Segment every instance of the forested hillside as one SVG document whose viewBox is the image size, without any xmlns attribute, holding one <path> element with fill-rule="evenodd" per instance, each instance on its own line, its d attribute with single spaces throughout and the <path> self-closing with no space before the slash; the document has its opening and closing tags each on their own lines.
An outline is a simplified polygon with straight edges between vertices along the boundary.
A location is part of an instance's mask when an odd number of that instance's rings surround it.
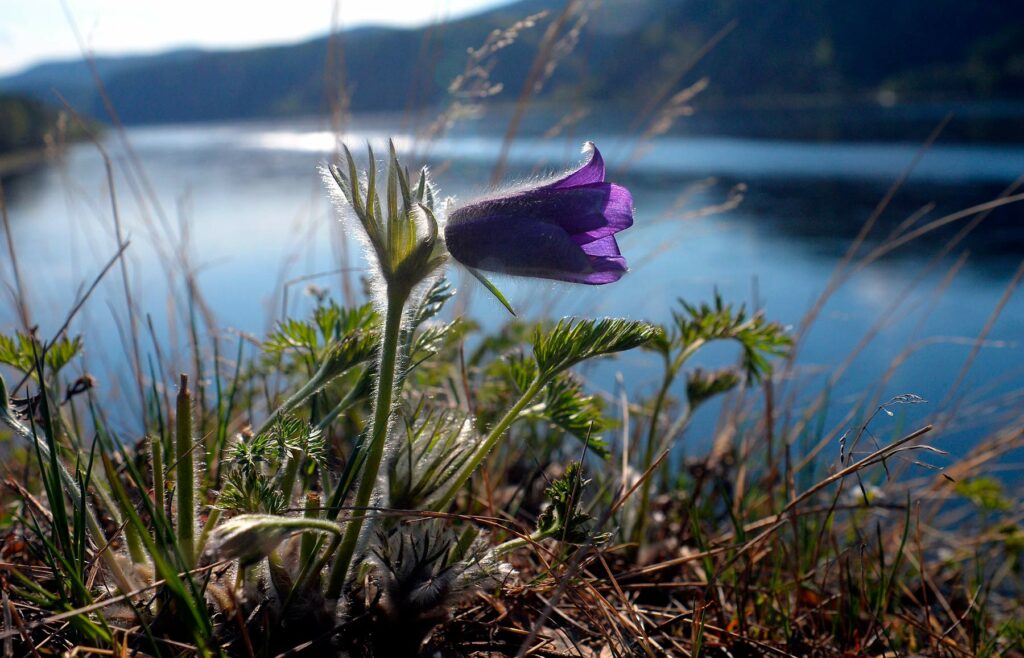
<svg viewBox="0 0 1024 658">
<path fill-rule="evenodd" d="M 679 84 L 707 75 L 712 80 L 705 99 L 771 101 L 794 95 L 821 95 L 839 99 L 890 90 L 902 97 L 983 98 L 1024 97 L 1024 23 L 1019 0 L 988 0 L 976 4 L 952 0 L 823 0 L 815 3 L 798 0 L 604 0 L 581 25 L 579 44 L 560 62 L 542 93 L 620 104 L 643 102 L 668 82 L 674 82 L 715 35 L 725 34 Z M 155 56 L 98 59 L 97 66 L 115 106 L 128 124 L 316 114 L 324 112 L 344 88 L 354 110 L 398 110 L 437 104 L 445 98 L 450 81 L 464 69 L 468 48 L 481 45 L 491 31 L 547 8 L 548 14 L 535 28 L 523 31 L 514 45 L 501 51 L 491 77 L 505 86 L 499 99 L 513 100 L 526 80 L 546 27 L 559 18 L 565 3 L 540 0 L 522 0 L 507 7 L 440 25 L 417 29 L 363 28 L 345 31 L 332 41 L 325 37 L 294 45 L 221 52 L 182 50 Z M 55 87 L 78 108 L 99 117 L 105 116 L 92 76 L 83 62 L 46 63 L 0 81 L 0 90 L 51 99 Z M 578 23 L 574 15 L 564 22 L 563 33 Z"/>
</svg>

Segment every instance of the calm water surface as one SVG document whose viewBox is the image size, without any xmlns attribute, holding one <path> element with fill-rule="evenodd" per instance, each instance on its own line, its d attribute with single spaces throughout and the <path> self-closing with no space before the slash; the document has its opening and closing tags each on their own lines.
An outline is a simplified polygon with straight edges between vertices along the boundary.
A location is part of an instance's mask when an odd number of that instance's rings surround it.
<svg viewBox="0 0 1024 658">
<path fill-rule="evenodd" d="M 620 239 L 633 271 L 618 284 L 595 289 L 513 279 L 499 281 L 515 306 L 530 317 L 602 314 L 667 321 L 678 297 L 697 303 L 719 291 L 726 299 L 763 306 L 769 317 L 795 326 L 823 289 L 854 236 L 892 183 L 910 163 L 931 126 L 927 121 L 900 123 L 904 141 L 787 139 L 708 125 L 705 134 L 683 129 L 639 148 L 611 120 L 595 120 L 586 138 L 596 140 L 610 166 L 610 177 L 631 187 L 636 201 L 636 225 Z M 345 242 L 316 172 L 336 143 L 323 120 L 264 123 L 131 128 L 126 134 L 147 178 L 126 175 L 129 156 L 122 143 L 108 134 L 106 147 L 114 158 L 118 207 L 130 245 L 127 263 L 140 310 L 151 315 L 161 341 L 179 345 L 185 336 L 179 316 L 168 316 L 172 296 L 182 297 L 181 280 L 170 282 L 163 264 L 184 234 L 206 299 L 223 328 L 263 335 L 282 310 L 281 282 L 362 263 L 351 240 Z M 1024 255 L 1024 205 L 997 210 L 937 265 L 930 260 L 965 221 L 925 235 L 857 273 L 833 295 L 801 348 L 798 373 L 807 400 L 881 318 L 889 319 L 831 389 L 828 424 L 839 421 L 900 355 L 907 357 L 893 378 L 879 387 L 884 398 L 912 391 L 933 403 L 905 410 L 906 417 L 876 421 L 882 435 L 898 421 L 917 425 L 939 409 Z M 58 327 L 76 295 L 115 251 L 114 227 L 102 160 L 94 145 L 73 146 L 61 161 L 5 181 L 13 233 L 35 317 L 47 337 Z M 923 212 L 916 226 L 994 198 L 1024 172 L 1024 144 L 951 138 L 929 149 L 880 219 L 861 254 L 866 253 L 917 211 Z M 1024 297 L 1010 296 L 956 394 L 966 423 L 933 442 L 958 456 L 1020 402 L 1024 384 Z M 474 123 L 427 147 L 398 118 L 366 117 L 355 120 L 345 138 L 351 145 L 371 140 L 381 153 L 388 134 L 409 157 L 430 162 L 443 193 L 464 200 L 485 191 L 501 142 L 500 129 Z M 89 338 L 85 367 L 103 380 L 103 397 L 118 399 L 126 389 L 125 303 L 118 275 L 107 278 L 72 325 Z M 509 178 L 521 180 L 578 163 L 580 137 L 542 138 L 540 129 L 517 140 L 509 157 Z M 657 382 L 653 361 L 638 352 L 588 372 L 596 386 L 610 391 L 616 372 L 622 372 L 631 391 L 649 391 Z M 489 326 L 501 322 L 503 311 L 471 282 L 458 277 L 462 302 Z M 335 294 L 359 288 L 358 271 L 310 279 Z M 724 201 L 739 184 L 747 187 L 743 204 L 727 212 L 702 218 L 695 210 Z M 706 445 L 715 427 L 715 409 L 707 409 L 690 432 L 689 445 Z M 303 282 L 288 286 L 291 313 L 310 307 Z M 0 331 L 11 331 L 17 323 L 7 295 L 0 306 Z M 716 366 L 735 357 L 727 348 L 710 351 L 703 363 Z M 866 134 L 887 134 L 883 118 L 863 119 Z M 12 280 L 5 253 L 0 271 L 6 285 Z M 856 120 L 845 118 L 843 136 L 855 132 Z M 967 258 L 951 280 L 944 279 L 960 257 Z M 972 134 L 954 122 L 953 135 Z"/>
</svg>

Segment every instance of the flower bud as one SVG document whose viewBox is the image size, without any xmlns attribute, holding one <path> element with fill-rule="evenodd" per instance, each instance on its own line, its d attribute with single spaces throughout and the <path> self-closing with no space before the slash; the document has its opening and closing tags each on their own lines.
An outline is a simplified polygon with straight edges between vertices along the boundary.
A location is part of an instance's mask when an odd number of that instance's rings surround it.
<svg viewBox="0 0 1024 658">
<path fill-rule="evenodd" d="M 313 530 L 339 535 L 342 530 L 336 524 L 318 519 L 292 518 L 271 515 L 247 514 L 235 517 L 219 525 L 212 534 L 204 552 L 206 556 L 215 559 L 237 559 L 244 565 L 255 563 L 272 553 L 289 535 L 306 530 Z"/>
<path fill-rule="evenodd" d="M 383 200 L 377 189 L 376 161 L 372 149 L 368 146 L 369 161 L 365 186 L 360 182 L 355 162 L 349 150 L 344 146 L 346 171 L 332 164 L 327 171 L 361 224 L 369 247 L 368 252 L 376 262 L 379 273 L 390 290 L 401 290 L 407 293 L 445 262 L 446 256 L 439 239 L 439 227 L 433 212 L 434 194 L 425 169 L 421 170 L 419 182 L 414 190 L 410 188 L 408 174 L 399 163 L 393 142 L 389 142 L 389 159 Z"/>
</svg>

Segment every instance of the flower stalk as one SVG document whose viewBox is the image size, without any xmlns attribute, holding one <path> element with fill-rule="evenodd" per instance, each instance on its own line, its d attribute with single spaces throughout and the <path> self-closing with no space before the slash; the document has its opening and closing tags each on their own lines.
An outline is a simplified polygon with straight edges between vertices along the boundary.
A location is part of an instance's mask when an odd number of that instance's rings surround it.
<svg viewBox="0 0 1024 658">
<path fill-rule="evenodd" d="M 492 549 L 494 558 L 501 558 L 518 549 L 533 545 L 558 534 L 558 529 L 546 529 L 542 530 L 536 530 L 528 536 L 515 538 L 502 543 Z"/>
<path fill-rule="evenodd" d="M 400 360 L 399 356 L 405 307 L 413 291 L 444 263 L 447 257 L 440 243 L 438 223 L 433 213 L 434 196 L 426 171 L 422 171 L 415 189 L 410 186 L 406 172 L 399 162 L 393 143 L 389 143 L 389 159 L 384 194 L 378 194 L 376 164 L 372 150 L 368 148 L 369 162 L 365 185 L 360 181 L 355 162 L 349 151 L 345 148 L 345 170 L 333 165 L 325 173 L 325 180 L 340 192 L 336 199 L 355 215 L 367 240 L 367 255 L 378 275 L 378 294 L 384 307 L 383 331 L 380 341 L 373 418 L 362 455 L 353 455 L 353 459 L 365 459 L 354 503 L 354 512 L 345 529 L 330 572 L 326 594 L 329 599 L 337 599 L 340 595 L 363 536 L 364 519 L 374 514 L 369 510 L 386 450 L 393 408 L 403 381 L 395 376 Z"/>
<path fill-rule="evenodd" d="M 375 400 L 373 422 L 367 449 L 367 455 L 353 508 L 353 515 L 347 525 L 329 577 L 327 593 L 328 599 L 337 599 L 340 595 L 360 538 L 364 519 L 369 513 L 368 509 L 377 480 L 377 475 L 384 455 L 395 391 L 395 373 L 398 362 L 398 351 L 404 307 L 409 293 L 402 287 L 389 287 Z"/>
<path fill-rule="evenodd" d="M 222 510 L 217 507 L 211 507 L 206 521 L 201 530 L 197 546 L 197 553 L 202 554 L 206 546 L 210 536 L 214 529 L 218 524 L 222 515 Z"/>
<path fill-rule="evenodd" d="M 521 415 L 537 395 L 563 371 L 584 360 L 633 348 L 647 342 L 657 335 L 657 329 L 648 323 L 613 319 L 606 319 L 598 321 L 562 319 L 546 335 L 538 331 L 534 336 L 532 370 L 528 380 L 524 377 L 520 386 L 526 386 L 520 398 L 492 429 L 463 469 L 459 473 L 451 487 L 440 500 L 436 510 L 444 510 L 451 504 L 458 492 L 484 460 L 506 431 Z"/>
<path fill-rule="evenodd" d="M 458 492 L 466 483 L 507 430 L 539 393 L 547 382 L 545 377 L 537 377 L 520 398 L 506 413 L 490 431 L 466 466 L 459 474 L 451 486 L 435 507 L 438 510 L 443 510 L 450 506 Z"/>
<path fill-rule="evenodd" d="M 281 486 L 281 490 L 284 495 L 285 505 L 290 506 L 297 476 L 303 457 L 302 451 L 290 447 L 286 452 L 287 456 L 284 469 L 282 473 Z"/>
<path fill-rule="evenodd" d="M 654 461 L 658 438 L 659 419 L 669 392 L 683 366 L 690 357 L 706 343 L 698 338 L 685 347 L 671 360 L 666 356 L 664 376 L 653 406 L 647 434 L 643 457 L 640 466 L 642 472 L 647 472 Z M 638 548 L 643 542 L 649 508 L 654 475 L 652 472 L 641 484 L 636 522 L 633 528 L 630 539 Z M 690 414 L 688 407 L 686 417 Z"/>
</svg>

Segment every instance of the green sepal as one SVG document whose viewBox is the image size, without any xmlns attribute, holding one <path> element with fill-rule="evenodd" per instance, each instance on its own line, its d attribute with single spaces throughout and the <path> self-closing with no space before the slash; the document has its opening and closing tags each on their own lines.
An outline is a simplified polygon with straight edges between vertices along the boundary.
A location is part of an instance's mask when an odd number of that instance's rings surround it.
<svg viewBox="0 0 1024 658">
<path fill-rule="evenodd" d="M 470 273 L 505 307 L 514 318 L 517 315 L 510 303 L 498 288 L 478 270 L 471 268 L 467 268 Z"/>
</svg>

